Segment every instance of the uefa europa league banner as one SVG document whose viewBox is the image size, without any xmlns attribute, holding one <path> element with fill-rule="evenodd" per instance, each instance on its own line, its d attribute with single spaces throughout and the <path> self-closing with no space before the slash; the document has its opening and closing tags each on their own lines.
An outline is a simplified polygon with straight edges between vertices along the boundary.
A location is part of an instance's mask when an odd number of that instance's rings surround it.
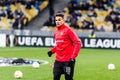
<svg viewBox="0 0 120 80">
<path fill-rule="evenodd" d="M 120 49 L 120 39 L 118 38 L 81 38 L 83 45 L 84 48 L 101 48 L 105 49 L 109 48 L 114 49 Z"/>
<path fill-rule="evenodd" d="M 53 37 L 37 36 L 12 36 L 12 39 L 9 34 L 8 36 L 7 34 L 7 38 L 6 42 L 7 46 L 12 46 L 10 45 L 15 46 L 21 46 L 34 47 L 51 47 L 55 45 L 55 41 L 54 41 Z"/>
<path fill-rule="evenodd" d="M 7 46 L 20 46 L 35 47 L 51 47 L 55 46 L 55 42 L 53 37 L 51 36 L 21 36 L 7 35 L 7 37 L 6 42 Z M 81 47 L 86 48 L 96 48 L 109 49 L 107 48 L 116 49 L 120 49 L 120 39 L 118 38 L 86 38 L 82 37 L 79 39 L 81 39 L 83 46 Z"/>
<path fill-rule="evenodd" d="M 6 34 L 0 34 L 0 47 L 6 47 Z"/>
</svg>

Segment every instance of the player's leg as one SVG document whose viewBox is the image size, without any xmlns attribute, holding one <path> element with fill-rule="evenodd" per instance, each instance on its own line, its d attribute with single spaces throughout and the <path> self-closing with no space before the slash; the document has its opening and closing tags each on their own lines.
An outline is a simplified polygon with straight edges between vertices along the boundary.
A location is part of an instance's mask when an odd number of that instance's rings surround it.
<svg viewBox="0 0 120 80">
<path fill-rule="evenodd" d="M 68 65 L 63 68 L 65 68 L 64 71 L 65 76 L 65 80 L 73 80 L 74 70 L 75 62 L 74 64 Z"/>
<path fill-rule="evenodd" d="M 55 61 L 54 66 L 53 72 L 54 78 L 54 80 L 60 80 L 61 74 L 62 76 L 61 64 L 61 63 Z"/>
</svg>

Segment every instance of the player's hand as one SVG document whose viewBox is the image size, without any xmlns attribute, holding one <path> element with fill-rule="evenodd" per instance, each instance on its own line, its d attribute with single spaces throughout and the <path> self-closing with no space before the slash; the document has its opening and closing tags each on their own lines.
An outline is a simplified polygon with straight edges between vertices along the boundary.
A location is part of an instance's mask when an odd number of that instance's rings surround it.
<svg viewBox="0 0 120 80">
<path fill-rule="evenodd" d="M 52 52 L 50 51 L 47 53 L 50 58 L 52 56 Z"/>
</svg>

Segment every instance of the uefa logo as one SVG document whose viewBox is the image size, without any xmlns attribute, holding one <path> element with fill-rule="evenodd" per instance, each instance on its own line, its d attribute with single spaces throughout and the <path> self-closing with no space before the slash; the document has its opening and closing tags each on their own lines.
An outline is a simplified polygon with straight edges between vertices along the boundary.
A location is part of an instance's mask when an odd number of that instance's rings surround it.
<svg viewBox="0 0 120 80">
<path fill-rule="evenodd" d="M 11 34 L 12 35 L 7 35 L 6 40 L 6 45 L 12 47 L 17 45 L 18 41 L 17 37 L 15 35 Z"/>
</svg>

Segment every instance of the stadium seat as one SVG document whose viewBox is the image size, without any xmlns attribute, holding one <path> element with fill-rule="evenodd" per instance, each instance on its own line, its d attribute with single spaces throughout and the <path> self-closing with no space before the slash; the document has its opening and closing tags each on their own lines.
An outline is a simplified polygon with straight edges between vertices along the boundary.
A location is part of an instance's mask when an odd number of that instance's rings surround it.
<svg viewBox="0 0 120 80">
<path fill-rule="evenodd" d="M 27 9 L 26 7 L 27 5 L 20 2 L 18 2 L 14 4 L 9 4 L 3 7 L 4 6 L 0 6 L 0 9 L 4 9 L 5 13 L 7 9 L 9 12 L 9 8 L 11 10 L 14 15 L 15 9 L 16 10 L 20 10 L 24 13 L 23 14 L 25 17 L 26 19 L 22 22 L 25 24 L 29 22 L 39 14 L 39 11 L 42 11 L 46 6 L 47 8 L 47 6 L 49 2 L 48 0 L 43 0 L 45 1 L 39 1 L 36 3 L 38 7 L 36 9 L 35 4 L 34 6 L 33 4 L 31 9 Z M 13 22 L 14 24 L 14 19 L 10 20 L 12 19 L 3 18 L 2 20 L 1 18 L 0 24 L 1 22 L 0 29 L 11 29 L 12 27 Z M 39 6 L 40 9 L 38 9 Z M 7 17 L 6 14 L 5 16 Z M 15 18 L 14 16 L 12 17 Z M 28 17 L 28 21 L 27 19 Z"/>
<path fill-rule="evenodd" d="M 10 23 L 8 21 L 7 17 L 5 17 L 1 20 L 5 25 L 6 29 L 11 29 L 12 27 Z"/>
<path fill-rule="evenodd" d="M 28 19 L 28 21 L 31 21 L 32 20 L 32 16 L 30 15 L 28 10 L 27 10 L 25 5 L 21 5 L 21 8 L 23 12 Z"/>
<path fill-rule="evenodd" d="M 33 7 L 31 8 L 33 9 L 28 10 L 28 14 L 30 14 L 32 18 L 33 18 L 38 15 L 38 10 Z"/>
<path fill-rule="evenodd" d="M 46 0 L 39 6 L 40 10 L 43 10 L 48 4 L 49 3 L 48 0 Z"/>
<path fill-rule="evenodd" d="M 11 4 L 10 7 L 12 12 L 13 12 L 17 9 L 16 5 Z"/>
</svg>

